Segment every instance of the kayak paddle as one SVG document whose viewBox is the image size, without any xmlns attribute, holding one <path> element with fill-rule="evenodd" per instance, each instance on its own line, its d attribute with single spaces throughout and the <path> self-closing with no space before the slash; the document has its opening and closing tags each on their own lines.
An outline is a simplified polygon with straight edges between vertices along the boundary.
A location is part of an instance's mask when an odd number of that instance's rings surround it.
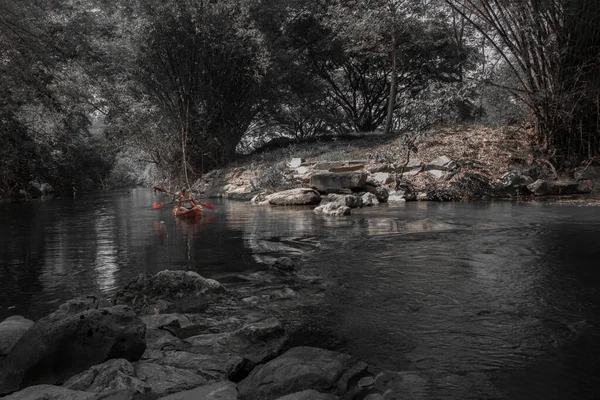
<svg viewBox="0 0 600 400">
<path fill-rule="evenodd" d="M 213 204 L 197 202 L 201 205 L 206 208 L 210 210 L 216 210 L 216 208 Z M 167 191 L 167 190 L 157 186 L 153 186 L 153 189 L 157 191 L 169 194 L 175 195 L 174 193 Z M 152 204 L 152 208 L 160 208 L 172 202 L 162 202 L 158 203 L 154 203 Z"/>
</svg>

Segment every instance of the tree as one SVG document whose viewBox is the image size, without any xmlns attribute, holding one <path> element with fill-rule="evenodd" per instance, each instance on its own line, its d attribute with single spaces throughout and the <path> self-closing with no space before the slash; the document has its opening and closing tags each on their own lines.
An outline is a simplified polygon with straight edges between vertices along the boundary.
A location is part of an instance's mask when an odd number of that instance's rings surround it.
<svg viewBox="0 0 600 400">
<path fill-rule="evenodd" d="M 251 123 L 263 107 L 263 94 L 266 84 L 264 79 L 269 65 L 269 58 L 261 44 L 261 34 L 254 26 L 249 14 L 250 1 L 234 0 L 219 2 L 204 0 L 185 1 L 176 0 L 169 2 L 139 2 L 137 12 L 144 17 L 139 45 L 139 52 L 133 77 L 141 84 L 151 103 L 156 104 L 170 121 L 167 134 L 180 145 L 182 171 L 198 174 L 227 162 L 233 157 L 237 145 Z"/>
<path fill-rule="evenodd" d="M 600 3 L 592 0 L 523 0 L 519 1 L 505 0 L 445 0 L 449 5 L 478 29 L 487 39 L 489 43 L 502 57 L 507 66 L 512 70 L 520 83 L 519 87 L 506 88 L 515 96 L 521 99 L 529 108 L 535 118 L 538 140 L 549 155 L 556 154 L 557 161 L 596 155 L 600 150 L 600 102 L 597 95 L 600 84 L 598 65 L 600 48 Z"/>
</svg>

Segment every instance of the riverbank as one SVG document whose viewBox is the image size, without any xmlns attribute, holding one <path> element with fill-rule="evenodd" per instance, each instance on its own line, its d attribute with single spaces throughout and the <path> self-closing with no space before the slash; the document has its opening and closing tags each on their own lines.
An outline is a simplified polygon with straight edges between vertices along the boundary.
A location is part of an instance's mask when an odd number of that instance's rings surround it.
<svg viewBox="0 0 600 400">
<path fill-rule="evenodd" d="M 74 299 L 62 305 L 53 313 L 35 322 L 17 317 L 8 318 L 0 324 L 0 394 L 7 395 L 6 399 L 86 399 L 267 399 L 381 399 L 384 392 L 400 395 L 411 392 L 419 382 L 403 381 L 407 373 L 376 370 L 346 354 L 329 350 L 323 324 L 310 317 L 310 308 L 321 307 L 324 294 L 339 285 L 335 282 L 311 275 L 287 258 L 279 258 L 266 270 L 246 276 L 230 276 L 227 283 L 221 283 L 189 271 L 163 271 L 153 276 L 140 275 L 110 299 L 93 296 Z"/>
<path fill-rule="evenodd" d="M 384 196 L 378 196 L 378 201 L 456 201 L 479 200 L 483 199 L 590 193 L 597 191 L 600 168 L 589 162 L 560 171 L 546 159 L 535 155 L 532 130 L 519 127 L 490 128 L 486 127 L 465 127 L 432 130 L 412 140 L 402 137 L 389 138 L 376 134 L 343 139 L 300 144 L 288 144 L 283 147 L 261 151 L 243 158 L 227 168 L 210 172 L 191 186 L 199 197 L 219 197 L 249 200 L 258 195 L 257 202 L 262 202 L 267 195 L 290 189 L 314 189 L 323 196 L 330 194 L 371 193 L 385 192 Z"/>
</svg>

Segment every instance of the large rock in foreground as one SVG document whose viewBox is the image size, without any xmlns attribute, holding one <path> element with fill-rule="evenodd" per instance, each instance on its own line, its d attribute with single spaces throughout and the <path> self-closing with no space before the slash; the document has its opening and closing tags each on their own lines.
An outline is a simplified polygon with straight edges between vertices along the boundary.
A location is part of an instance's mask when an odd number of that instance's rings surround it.
<svg viewBox="0 0 600 400">
<path fill-rule="evenodd" d="M 274 400 L 286 395 L 307 390 L 314 390 L 321 393 L 336 394 L 345 394 L 348 389 L 348 382 L 355 376 L 365 371 L 367 366 L 358 369 L 351 356 L 345 354 L 317 348 L 307 347 L 297 347 L 288 351 L 281 356 L 263 365 L 256 367 L 247 378 L 238 384 L 240 396 L 243 400 Z"/>
<path fill-rule="evenodd" d="M 92 366 L 113 358 L 124 358 L 128 360 L 138 360 L 145 351 L 145 337 L 146 327 L 131 308 L 126 306 L 116 306 L 111 308 L 94 309 L 72 313 L 60 310 L 41 319 L 19 339 L 7 356 L 0 374 L 0 394 L 6 394 L 32 385 L 60 383 L 72 376 Z"/>
<path fill-rule="evenodd" d="M 0 325 L 0 356 L 7 355 L 9 351 L 18 340 L 22 336 L 34 325 L 34 322 L 21 316 L 17 315 L 6 318 Z"/>
<path fill-rule="evenodd" d="M 313 189 L 303 188 L 298 188 L 279 192 L 266 196 L 266 201 L 272 205 L 279 205 L 283 206 L 288 205 L 316 205 L 320 203 L 321 197 L 319 193 Z"/>
<path fill-rule="evenodd" d="M 23 390 L 5 397 L 4 400 L 92 400 L 95 396 L 95 394 L 86 392 L 72 390 L 58 386 L 50 385 L 35 385 L 27 388 Z"/>
</svg>

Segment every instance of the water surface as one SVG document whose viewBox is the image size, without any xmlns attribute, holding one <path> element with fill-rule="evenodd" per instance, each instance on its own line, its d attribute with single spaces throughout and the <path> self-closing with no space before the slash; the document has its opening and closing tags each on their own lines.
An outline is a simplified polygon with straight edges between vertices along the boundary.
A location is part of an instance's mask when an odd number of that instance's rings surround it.
<svg viewBox="0 0 600 400">
<path fill-rule="evenodd" d="M 314 316 L 340 343 L 339 348 L 381 369 L 413 371 L 426 381 L 425 392 L 415 398 L 463 398 L 465 386 L 472 398 L 600 398 L 599 364 L 600 346 L 600 293 L 600 216 L 594 207 L 504 202 L 478 203 L 413 203 L 356 210 L 351 217 L 327 217 L 313 214 L 309 208 L 258 207 L 238 202 L 214 202 L 218 210 L 196 221 L 176 220 L 167 208 L 154 211 L 149 204 L 163 199 L 147 189 L 16 204 L 0 204 L 0 319 L 18 313 L 34 320 L 55 309 L 58 304 L 77 295 L 97 292 L 110 295 L 139 273 L 155 273 L 164 269 L 187 269 L 213 278 L 265 269 L 271 260 L 284 254 L 295 259 L 303 268 L 339 283 L 323 300 L 322 308 Z"/>
</svg>

